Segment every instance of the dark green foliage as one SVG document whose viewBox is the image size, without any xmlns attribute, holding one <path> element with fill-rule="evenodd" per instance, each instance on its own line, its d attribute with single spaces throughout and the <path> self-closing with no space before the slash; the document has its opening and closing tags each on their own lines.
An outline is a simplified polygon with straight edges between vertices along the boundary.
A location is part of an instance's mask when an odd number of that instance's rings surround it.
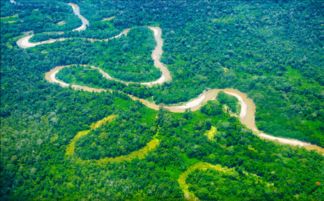
<svg viewBox="0 0 324 201">
<path fill-rule="evenodd" d="M 107 44 L 102 44 L 101 47 L 105 47 L 102 53 L 93 60 L 93 64 L 97 64 L 104 70 L 116 78 L 128 81 L 142 82 L 155 80 L 159 78 L 161 74 L 157 68 L 153 66 L 153 62 L 151 58 L 151 53 L 155 45 L 153 34 L 149 29 L 140 27 L 139 28 L 135 28 L 130 31 L 127 36 L 118 40 L 113 40 Z"/>
<path fill-rule="evenodd" d="M 200 1 L 196 4 L 188 2 L 184 3 L 171 3 L 167 1 L 153 3 L 122 1 L 116 7 L 127 12 L 117 15 L 113 22 L 117 29 L 142 25 L 159 24 L 163 30 L 164 48 L 163 61 L 168 65 L 174 80 L 168 84 L 148 90 L 144 88 L 124 88 L 125 92 L 135 94 L 145 98 L 153 96 L 154 102 L 167 104 L 186 101 L 198 95 L 206 88 L 236 88 L 246 93 L 255 101 L 257 108 L 257 124 L 260 129 L 274 135 L 300 139 L 323 146 L 323 128 L 322 124 L 324 120 L 322 94 L 323 78 L 321 54 L 321 47 L 323 43 L 320 39 L 320 20 L 323 16 L 322 7 L 318 6 L 319 1 L 297 1 L 279 2 L 271 1 L 255 4 L 247 1 L 235 2 L 214 1 L 210 2 Z M 152 80 L 158 76 L 148 76 L 152 73 L 144 73 L 147 77 L 139 75 L 135 78 L 127 75 L 135 75 L 128 69 L 115 76 L 126 79 Z M 156 12 L 155 8 L 164 8 L 167 12 Z M 144 69 L 145 65 L 133 65 L 135 70 L 140 66 Z M 150 52 L 146 51 L 146 58 L 149 58 Z M 118 55 L 113 59 L 117 60 L 123 55 Z M 119 65 L 111 63 L 108 68 Z M 114 70 L 109 73 L 118 72 L 118 68 Z M 91 63 L 98 60 L 97 56 Z M 104 5 L 109 3 L 100 2 Z"/>
<path fill-rule="evenodd" d="M 278 193 L 276 188 L 269 183 L 262 181 L 262 179 L 257 177 L 253 175 L 244 175 L 242 172 L 241 174 L 229 175 L 210 170 L 205 172 L 199 171 L 194 172 L 188 179 L 187 181 L 190 185 L 190 191 L 194 192 L 201 200 L 227 200 L 231 201 L 240 200 L 258 200 L 263 201 L 267 200 L 271 201 L 276 200 L 281 200 L 280 193 Z"/>
<path fill-rule="evenodd" d="M 82 138 L 77 142 L 76 147 L 76 154 L 82 159 L 98 159 L 106 157 L 114 157 L 122 155 L 126 155 L 133 151 L 137 150 L 145 146 L 148 141 L 150 141 L 157 131 L 156 120 L 156 112 L 148 109 L 141 105 L 134 105 L 133 107 L 124 109 L 120 111 L 116 111 L 115 114 L 118 115 L 116 119 L 109 123 L 95 130 L 90 132 L 87 137 Z"/>
<path fill-rule="evenodd" d="M 23 32 L 33 30 L 36 34 L 35 40 L 46 39 L 46 35 L 36 35 L 46 31 L 69 31 L 80 25 L 80 21 L 72 12 L 66 1 L 38 1 L 17 0 L 21 5 L 14 5 L 7 1 L 1 1 L 1 17 L 19 14 L 14 23 L 8 23 L 8 19 L 0 19 L 1 35 L 0 39 L 1 63 L 1 104 L 0 108 L 1 138 L 1 200 L 185 200 L 177 181 L 179 175 L 194 163 L 202 161 L 235 169 L 240 174 L 238 178 L 227 177 L 211 171 L 194 173 L 188 177 L 190 188 L 201 200 L 220 198 L 229 193 L 250 200 L 256 197 L 265 200 L 322 200 L 324 192 L 323 157 L 316 153 L 263 141 L 241 126 L 238 120 L 222 112 L 221 105 L 214 102 L 207 104 L 201 111 L 180 114 L 164 111 L 156 112 L 139 105 L 120 93 L 91 93 L 62 88 L 45 81 L 44 74 L 55 66 L 71 64 L 87 64 L 100 66 L 117 78 L 136 81 L 153 80 L 159 77 L 159 73 L 152 64 L 150 56 L 153 47 L 151 31 L 139 26 L 158 25 L 163 29 L 164 48 L 163 61 L 168 65 L 173 77 L 172 83 L 150 89 L 138 85 L 126 87 L 120 84 L 102 79 L 101 75 L 86 68 L 65 69 L 58 76 L 64 80 L 82 84 L 119 90 L 151 99 L 159 103 L 175 103 L 195 97 L 207 88 L 236 88 L 247 93 L 257 104 L 257 123 L 260 129 L 272 134 L 296 138 L 323 146 L 323 89 L 322 30 L 323 8 L 320 1 L 273 1 L 269 0 L 260 2 L 244 1 L 96 1 L 92 0 L 78 1 L 82 12 L 90 21 L 90 29 L 82 33 L 67 32 L 65 36 L 106 38 L 113 36 L 125 28 L 136 27 L 127 37 L 106 43 L 91 43 L 77 39 L 28 49 L 18 49 L 16 42 Z M 108 140 L 100 140 L 100 133 L 92 133 L 77 144 L 76 154 L 86 158 L 121 155 L 143 146 L 155 133 L 155 125 L 159 126 L 160 145 L 143 160 L 99 166 L 95 164 L 80 165 L 66 158 L 65 154 L 66 146 L 78 131 L 89 129 L 90 124 L 112 114 L 119 114 L 120 118 L 104 126 L 99 131 L 108 132 Z M 273 184 L 277 191 L 269 193 L 262 185 L 252 185 L 243 172 L 259 176 L 263 181 Z M 204 134 L 212 125 L 218 129 L 214 141 L 209 141 Z M 124 150 L 113 143 L 118 139 L 109 139 L 109 132 L 123 142 Z M 105 24 L 100 19 L 116 15 L 114 20 Z M 63 20 L 67 22 L 63 27 L 56 24 Z M 96 156 L 98 148 L 104 150 Z M 97 143 L 97 147 L 91 148 L 93 142 Z"/>
<path fill-rule="evenodd" d="M 222 92 L 220 92 L 217 97 L 217 101 L 218 100 L 220 104 L 226 105 L 228 107 L 230 111 L 238 114 L 239 113 L 241 108 L 240 109 L 240 105 L 235 97 L 234 97 Z"/>
<path fill-rule="evenodd" d="M 214 101 L 210 101 L 210 102 L 206 104 L 206 105 L 201 108 L 201 111 L 205 114 L 210 115 L 208 116 L 220 115 L 222 112 L 221 106 L 219 105 L 220 104 Z"/>
</svg>

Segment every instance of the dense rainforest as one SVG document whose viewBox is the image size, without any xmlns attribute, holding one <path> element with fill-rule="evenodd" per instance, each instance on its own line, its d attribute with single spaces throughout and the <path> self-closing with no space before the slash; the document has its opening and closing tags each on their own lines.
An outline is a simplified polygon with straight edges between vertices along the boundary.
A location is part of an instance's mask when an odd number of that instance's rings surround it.
<svg viewBox="0 0 324 201">
<path fill-rule="evenodd" d="M 256 104 L 256 123 L 259 129 L 272 135 L 297 139 L 324 147 L 324 106 L 323 35 L 324 3 L 319 0 L 270 0 L 260 1 L 242 0 L 232 1 L 210 0 L 162 0 L 158 1 L 74 0 L 90 23 L 88 28 L 81 32 L 71 31 L 82 24 L 65 0 L 2 0 L 0 4 L 1 98 L 0 114 L 1 130 L 1 200 L 186 200 L 186 194 L 205 200 L 322 200 L 324 196 L 324 157 L 316 152 L 262 140 L 241 124 L 234 114 L 238 114 L 241 108 L 236 99 L 223 93 L 219 94 L 216 100 L 209 102 L 198 111 L 181 113 L 172 113 L 163 109 L 156 111 L 148 108 L 125 95 L 132 94 L 162 105 L 188 101 L 209 88 L 235 88 L 248 94 Z M 87 64 L 100 67 L 114 77 L 125 81 L 144 82 L 157 79 L 161 74 L 151 59 L 151 53 L 155 45 L 153 34 L 146 26 L 158 26 L 162 29 L 163 49 L 162 61 L 168 66 L 172 76 L 172 82 L 149 88 L 139 85 L 126 85 L 105 79 L 95 70 L 77 65 Z M 65 88 L 46 82 L 44 74 L 56 66 L 71 64 L 77 67 L 63 69 L 56 77 L 69 83 L 112 89 L 114 92 L 92 93 Z M 31 30 L 36 35 L 30 40 L 36 42 L 51 38 L 70 37 L 70 40 L 24 49 L 18 47 L 16 41 Z M 81 39 L 86 37 L 102 39 L 113 37 L 126 28 L 132 28 L 126 36 L 106 42 L 91 42 Z M 117 116 L 99 126 L 94 123 L 112 115 Z M 110 158 L 128 156 L 117 162 L 109 162 Z M 73 158 L 67 154 L 73 140 Z M 205 163 L 219 165 L 207 169 Z M 106 158 L 108 162 L 99 162 Z"/>
</svg>

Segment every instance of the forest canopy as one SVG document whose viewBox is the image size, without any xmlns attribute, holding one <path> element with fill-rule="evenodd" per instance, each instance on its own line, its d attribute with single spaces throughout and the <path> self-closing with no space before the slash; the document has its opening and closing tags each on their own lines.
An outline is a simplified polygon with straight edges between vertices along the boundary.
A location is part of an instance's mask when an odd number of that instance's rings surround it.
<svg viewBox="0 0 324 201">
<path fill-rule="evenodd" d="M 236 98 L 225 93 L 221 93 L 198 110 L 175 113 L 166 110 L 163 106 L 189 101 L 208 89 L 232 88 L 243 92 L 256 103 L 256 125 L 261 131 L 276 136 L 297 139 L 324 148 L 324 113 L 323 28 L 324 8 L 321 0 L 269 0 L 257 2 L 246 0 L 230 1 L 212 0 L 182 1 L 172 0 L 154 1 L 74 0 L 82 15 L 91 23 L 84 31 L 72 31 L 82 24 L 67 0 L 8 0 L 0 2 L 1 100 L 0 112 L 1 134 L 1 200 L 185 200 L 187 195 L 203 200 L 320 200 L 324 197 L 323 155 L 317 152 L 263 140 L 240 122 L 238 117 L 242 108 Z M 138 84 L 125 84 L 107 79 L 89 66 L 97 66 L 117 79 L 132 82 L 147 82 L 158 79 L 161 73 L 150 56 L 156 45 L 154 34 L 147 26 L 161 27 L 164 50 L 160 61 L 165 63 L 171 73 L 172 81 L 158 86 L 148 87 Z M 57 73 L 57 78 L 68 83 L 108 90 L 101 93 L 81 91 L 47 82 L 45 74 L 56 66 L 73 65 Z M 35 43 L 64 37 L 70 39 L 25 49 L 18 46 L 16 42 L 27 34 L 34 34 L 29 42 Z M 129 97 L 127 93 L 159 105 L 159 111 L 153 110 Z M 83 38 L 101 39 L 113 38 L 127 28 L 132 28 L 126 35 L 104 42 L 92 42 Z M 100 159 L 116 157 L 127 158 L 116 162 L 99 163 Z M 74 157 L 69 157 L 66 151 L 75 137 Z M 114 114 L 115 119 L 97 127 L 94 122 L 99 122 Z"/>
</svg>

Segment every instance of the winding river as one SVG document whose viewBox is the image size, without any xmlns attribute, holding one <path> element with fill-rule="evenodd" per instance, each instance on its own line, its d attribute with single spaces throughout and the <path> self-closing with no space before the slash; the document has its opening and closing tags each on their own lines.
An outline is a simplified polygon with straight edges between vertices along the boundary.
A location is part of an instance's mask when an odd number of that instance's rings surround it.
<svg viewBox="0 0 324 201">
<path fill-rule="evenodd" d="M 72 7 L 73 11 L 74 14 L 80 19 L 82 23 L 80 27 L 73 29 L 73 31 L 82 31 L 86 30 L 89 25 L 89 21 L 83 16 L 80 13 L 80 9 L 78 5 L 73 3 L 68 3 L 68 5 L 70 5 Z"/>
<path fill-rule="evenodd" d="M 210 100 L 215 100 L 219 92 L 223 92 L 236 98 L 242 107 L 239 116 L 240 122 L 245 126 L 250 129 L 258 136 L 263 139 L 283 144 L 300 147 L 303 147 L 309 150 L 314 150 L 323 155 L 324 151 L 322 147 L 298 140 L 272 136 L 261 131 L 257 127 L 255 121 L 255 116 L 256 106 L 252 99 L 248 97 L 248 95 L 236 89 L 228 88 L 223 89 L 209 89 L 204 91 L 197 97 L 183 103 L 168 105 L 163 105 L 163 108 L 171 112 L 175 112 L 177 113 L 184 112 L 189 109 L 192 111 L 198 110 Z M 152 87 L 172 81 L 172 77 L 170 72 L 165 64 L 160 61 L 163 53 L 163 46 L 162 31 L 160 27 L 147 26 L 153 33 L 156 44 L 151 56 L 155 67 L 161 71 L 161 76 L 156 80 L 148 82 L 130 82 L 121 80 L 113 77 L 98 67 L 90 65 L 82 64 L 59 66 L 55 67 L 45 74 L 45 79 L 49 82 L 64 87 L 69 87 L 75 90 L 81 90 L 91 92 L 112 92 L 112 89 L 95 88 L 74 84 L 70 84 L 58 79 L 56 75 L 63 69 L 75 67 L 75 65 L 91 68 L 98 71 L 102 75 L 104 79 L 112 80 L 126 85 L 135 84 L 139 84 L 148 87 Z M 39 42 L 32 42 L 28 41 L 33 37 L 33 34 L 27 34 L 17 41 L 18 46 L 25 49 L 47 44 L 68 40 L 74 38 L 63 38 L 51 39 Z M 69 4 L 73 9 L 74 14 L 80 18 L 82 25 L 73 31 L 84 31 L 89 25 L 88 20 L 81 15 L 79 7 L 75 4 L 71 3 Z M 125 29 L 119 34 L 113 37 L 105 39 L 85 38 L 81 38 L 81 40 L 85 40 L 91 42 L 107 42 L 110 40 L 117 39 L 127 35 L 130 29 Z M 161 106 L 147 100 L 128 94 L 127 94 L 131 99 L 137 101 L 154 110 L 159 110 Z"/>
<path fill-rule="evenodd" d="M 180 113 L 184 112 L 189 109 L 193 111 L 199 110 L 203 106 L 210 100 L 215 100 L 219 92 L 223 92 L 236 98 L 241 106 L 240 114 L 238 116 L 239 120 L 244 126 L 253 131 L 253 133 L 262 139 L 272 141 L 280 144 L 284 144 L 303 148 L 316 151 L 324 156 L 324 150 L 322 147 L 298 140 L 272 136 L 261 131 L 257 127 L 255 121 L 255 116 L 256 106 L 252 99 L 246 94 L 236 89 L 229 88 L 223 89 L 209 89 L 204 91 L 197 97 L 183 103 L 168 105 L 163 105 L 163 108 L 171 112 Z M 90 92 L 114 92 L 111 89 L 97 88 L 67 83 L 57 78 L 57 74 L 64 68 L 73 68 L 77 66 L 90 68 L 97 71 L 106 79 L 121 83 L 125 85 L 138 84 L 148 87 L 152 87 L 172 81 L 172 77 L 170 72 L 165 64 L 160 61 L 163 53 L 163 47 L 162 30 L 158 27 L 148 26 L 154 37 L 156 45 L 151 55 L 155 67 L 161 71 L 161 76 L 156 80 L 148 82 L 131 82 L 118 79 L 113 77 L 100 68 L 92 65 L 82 64 L 74 64 L 54 67 L 49 72 L 45 73 L 45 79 L 50 83 L 56 84 L 64 88 L 69 87 L 74 90 L 80 90 Z M 81 138 L 89 134 L 93 130 L 101 126 L 114 120 L 117 115 L 111 115 L 92 124 L 89 130 L 79 131 L 70 142 L 67 146 L 66 151 L 66 156 L 79 163 L 89 163 L 94 161 L 101 166 L 111 162 L 121 162 L 133 160 L 134 158 L 143 159 L 150 152 L 154 150 L 160 144 L 159 139 L 155 137 L 142 148 L 125 155 L 114 157 L 108 157 L 95 160 L 83 160 L 74 155 L 76 143 Z M 193 172 L 198 170 L 203 171 L 210 169 L 223 174 L 236 174 L 235 169 L 224 167 L 203 162 L 198 162 L 179 175 L 178 181 L 179 185 L 183 192 L 185 200 L 200 200 L 194 193 L 189 191 L 189 186 L 186 182 L 187 177 Z M 30 42 L 30 39 L 34 36 L 33 32 L 29 32 L 17 41 L 17 45 L 23 49 L 74 39 L 76 38 L 59 38 L 36 42 Z M 81 15 L 79 6 L 70 2 L 69 4 L 72 8 L 75 15 L 80 18 L 82 25 L 71 31 L 85 31 L 89 25 L 89 21 Z M 104 39 L 86 38 L 77 38 L 80 40 L 85 40 L 91 42 L 107 42 L 127 35 L 131 29 L 125 29 L 119 34 L 113 37 Z M 132 100 L 141 102 L 144 105 L 154 110 L 159 110 L 161 106 L 147 100 L 126 93 Z M 244 173 L 245 175 L 253 178 L 255 175 L 248 173 Z M 52 32 L 56 34 L 65 34 L 62 32 Z M 125 93 L 120 91 L 120 93 Z"/>
<path fill-rule="evenodd" d="M 39 42 L 31 42 L 29 41 L 34 35 L 33 31 L 28 31 L 30 32 L 26 32 L 24 37 L 21 38 L 16 42 L 19 47 L 24 49 L 33 47 L 46 44 L 49 44 L 62 41 L 74 39 L 72 38 L 65 38 L 51 39 Z M 85 31 L 89 25 L 89 21 L 83 16 L 81 15 L 79 5 L 72 3 L 67 4 L 72 7 L 73 13 L 80 19 L 82 23 L 81 26 L 78 27 L 72 30 L 72 31 L 76 31 L 80 32 L 81 31 Z M 54 34 L 61 35 L 65 33 L 63 32 L 50 32 L 50 34 Z M 93 41 L 90 39 L 85 39 L 87 40 L 91 42 Z"/>
</svg>

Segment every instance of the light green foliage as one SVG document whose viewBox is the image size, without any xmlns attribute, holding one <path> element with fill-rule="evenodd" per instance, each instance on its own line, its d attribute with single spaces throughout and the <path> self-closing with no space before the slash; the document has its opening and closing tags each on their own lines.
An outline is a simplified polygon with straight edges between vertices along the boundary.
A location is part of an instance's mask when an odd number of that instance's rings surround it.
<svg viewBox="0 0 324 201">
<path fill-rule="evenodd" d="M 90 93 L 63 88 L 46 82 L 43 75 L 55 66 L 73 64 L 83 64 L 98 65 L 115 77 L 125 80 L 143 81 L 159 78 L 159 72 L 153 65 L 150 57 L 154 42 L 151 32 L 142 26 L 152 25 L 161 26 L 164 43 L 162 60 L 169 68 L 173 79 L 171 83 L 149 89 L 141 86 L 127 86 L 104 80 L 101 75 L 87 68 L 64 69 L 57 77 L 70 82 L 119 90 L 161 103 L 177 103 L 195 97 L 207 88 L 235 88 L 247 93 L 255 102 L 257 107 L 256 121 L 260 129 L 271 134 L 296 138 L 323 146 L 323 77 L 322 42 L 321 38 L 323 11 L 320 1 L 272 0 L 255 3 L 250 1 L 96 1 L 92 0 L 78 1 L 82 14 L 90 20 L 90 28 L 82 33 L 67 32 L 81 24 L 65 1 L 42 0 L 20 1 L 21 6 L 16 6 L 7 1 L 1 1 L 1 17 L 19 15 L 15 23 L 1 23 L 0 47 L 1 51 L 1 102 L 0 111 L 1 133 L 1 184 L 0 200 L 185 200 L 178 182 L 179 176 L 193 165 L 199 162 L 235 169 L 237 176 L 228 176 L 212 170 L 193 172 L 186 178 L 190 189 L 200 200 L 217 199 L 276 200 L 322 200 L 324 192 L 323 156 L 298 148 L 277 145 L 260 139 L 242 126 L 238 120 L 223 112 L 220 102 L 213 101 L 198 111 L 184 114 L 152 111 L 119 93 Z M 121 157 L 143 149 L 150 142 L 156 147 L 145 154 L 120 163 L 90 164 L 77 163 L 66 156 L 67 146 L 79 131 L 89 130 L 91 124 L 112 114 L 116 114 L 118 118 L 83 137 L 76 143 L 75 155 L 90 160 L 108 157 Z M 67 36 L 72 36 L 76 39 L 28 49 L 17 48 L 16 41 L 23 33 L 32 30 L 36 34 L 52 31 L 65 31 Z M 106 43 L 92 43 L 78 39 L 82 37 L 106 38 L 117 35 L 122 29 L 135 27 L 128 36 Z M 204 134 L 213 127 L 218 128 L 213 140 L 208 140 Z M 106 22 L 101 20 L 108 16 L 116 16 L 113 20 Z M 66 24 L 60 27 L 57 23 L 64 20 Z M 38 40 L 48 37 L 40 34 Z"/>
<path fill-rule="evenodd" d="M 19 18 L 18 14 L 15 14 L 15 15 L 3 17 L 0 17 L 0 22 L 2 23 L 6 23 L 10 24 L 15 23 L 18 19 Z"/>
</svg>

